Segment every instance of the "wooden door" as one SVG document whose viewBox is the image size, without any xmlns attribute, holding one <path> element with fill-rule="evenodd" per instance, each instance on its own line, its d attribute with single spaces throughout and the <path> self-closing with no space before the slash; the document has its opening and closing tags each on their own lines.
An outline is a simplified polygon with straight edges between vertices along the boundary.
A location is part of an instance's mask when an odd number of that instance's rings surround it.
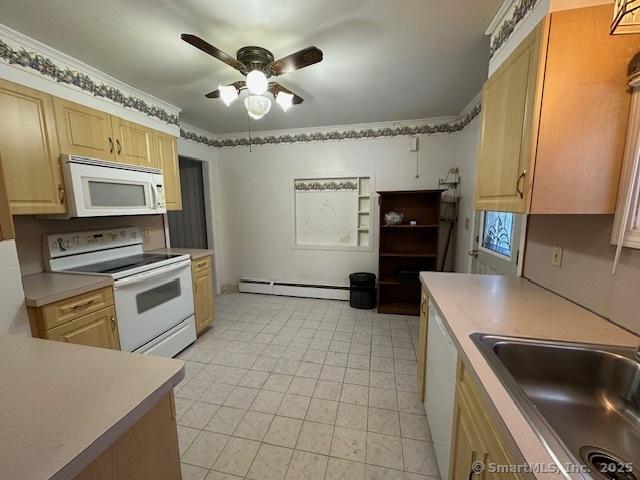
<svg viewBox="0 0 640 480">
<path fill-rule="evenodd" d="M 58 327 L 52 329 L 45 332 L 44 337 L 48 339 L 83 345 L 90 346 L 114 349 L 119 349 L 119 345 L 116 320 L 114 307 L 111 306 L 94 313 L 83 316 Z"/>
<path fill-rule="evenodd" d="M 213 322 L 213 303 L 212 280 L 211 268 L 195 273 L 193 278 L 194 290 L 194 305 L 196 321 L 196 330 L 199 333 Z"/>
<path fill-rule="evenodd" d="M 181 210 L 182 206 L 179 168 L 177 150 L 177 142 L 175 137 L 154 130 L 153 135 L 153 141 L 158 167 L 163 170 L 166 205 L 167 210 Z"/>
<path fill-rule="evenodd" d="M 159 168 L 153 151 L 152 136 L 152 130 L 140 125 L 120 118 L 115 116 L 111 116 L 111 121 L 113 137 L 115 144 L 116 161 L 121 163 L 130 164 L 148 167 Z"/>
<path fill-rule="evenodd" d="M 420 395 L 422 400 L 425 401 L 425 384 L 426 380 L 425 376 L 426 368 L 427 346 L 427 334 L 428 316 L 427 312 L 428 306 L 428 296 L 426 291 L 423 287 L 421 294 L 420 311 L 419 335 L 418 338 L 419 348 L 417 370 L 417 381 Z"/>
<path fill-rule="evenodd" d="M 61 171 L 52 97 L 47 94 L 0 79 L 0 154 L 6 180 L 6 191 L 12 214 L 32 214 L 65 213 L 63 181 Z"/>
<path fill-rule="evenodd" d="M 533 157 L 532 150 L 532 140 L 534 127 L 535 105 L 538 79 L 539 52 L 542 41 L 544 22 L 524 41 L 486 83 L 483 89 L 482 107 L 483 111 L 478 163 L 476 202 L 476 209 L 486 210 L 524 212 L 527 208 L 532 172 L 528 171 Z"/>
<path fill-rule="evenodd" d="M 111 118 L 110 114 L 59 98 L 54 98 L 55 115 L 61 154 L 72 154 L 110 161 L 115 161 L 115 143 L 112 135 Z"/>
</svg>

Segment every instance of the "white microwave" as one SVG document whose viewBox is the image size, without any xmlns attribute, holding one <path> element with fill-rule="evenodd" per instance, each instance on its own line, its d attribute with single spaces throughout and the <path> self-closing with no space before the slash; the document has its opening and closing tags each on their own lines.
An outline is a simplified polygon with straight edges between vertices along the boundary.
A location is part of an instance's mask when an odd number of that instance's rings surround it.
<svg viewBox="0 0 640 480">
<path fill-rule="evenodd" d="M 99 160 L 71 155 L 61 155 L 61 161 L 67 201 L 67 213 L 64 218 L 133 215 L 162 214 L 166 212 L 164 185 L 162 170 Z"/>
</svg>

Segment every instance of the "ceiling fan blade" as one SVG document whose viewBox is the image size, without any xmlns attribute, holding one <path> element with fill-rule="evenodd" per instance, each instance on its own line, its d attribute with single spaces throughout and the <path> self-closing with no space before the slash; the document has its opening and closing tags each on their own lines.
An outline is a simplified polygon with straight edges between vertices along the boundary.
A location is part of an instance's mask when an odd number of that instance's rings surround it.
<svg viewBox="0 0 640 480">
<path fill-rule="evenodd" d="M 271 63 L 267 67 L 271 73 L 275 76 L 281 75 L 289 72 L 309 66 L 322 61 L 323 57 L 322 51 L 316 47 L 312 46 L 313 47 L 308 47 Z"/>
<path fill-rule="evenodd" d="M 269 82 L 268 91 L 275 97 L 280 92 L 288 93 L 293 95 L 292 104 L 297 105 L 303 102 L 303 98 L 299 96 L 287 88 L 276 82 Z"/>
<path fill-rule="evenodd" d="M 234 86 L 238 91 L 239 93 L 242 89 L 246 88 L 246 82 L 244 81 L 237 81 L 227 85 L 230 86 Z M 205 95 L 205 97 L 210 98 L 219 98 L 220 96 L 220 92 L 219 90 L 215 90 Z"/>
<path fill-rule="evenodd" d="M 244 74 L 248 73 L 246 66 L 241 62 L 215 47 L 199 37 L 191 34 L 182 34 L 181 39 L 202 51 L 221 61 Z"/>
</svg>

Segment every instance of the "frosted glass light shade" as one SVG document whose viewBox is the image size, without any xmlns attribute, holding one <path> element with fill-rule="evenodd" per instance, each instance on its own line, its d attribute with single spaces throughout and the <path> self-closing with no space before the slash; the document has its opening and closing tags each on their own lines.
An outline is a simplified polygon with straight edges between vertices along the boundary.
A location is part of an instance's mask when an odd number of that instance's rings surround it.
<svg viewBox="0 0 640 480">
<path fill-rule="evenodd" d="M 235 100 L 238 98 L 238 90 L 232 85 L 227 86 L 219 86 L 218 89 L 220 93 L 220 97 L 224 103 L 228 106 Z"/>
<path fill-rule="evenodd" d="M 268 113 L 271 107 L 271 100 L 266 97 L 255 95 L 250 95 L 245 98 L 244 102 L 249 116 L 254 119 L 257 120 L 261 118 Z"/>
<path fill-rule="evenodd" d="M 261 95 L 266 92 L 268 86 L 268 82 L 267 78 L 264 73 L 258 70 L 253 70 L 249 72 L 246 78 L 246 84 L 251 94 L 256 95 Z"/>
<path fill-rule="evenodd" d="M 293 94 L 281 91 L 277 94 L 276 99 L 276 101 L 285 112 L 290 108 L 291 108 L 293 99 Z"/>
</svg>

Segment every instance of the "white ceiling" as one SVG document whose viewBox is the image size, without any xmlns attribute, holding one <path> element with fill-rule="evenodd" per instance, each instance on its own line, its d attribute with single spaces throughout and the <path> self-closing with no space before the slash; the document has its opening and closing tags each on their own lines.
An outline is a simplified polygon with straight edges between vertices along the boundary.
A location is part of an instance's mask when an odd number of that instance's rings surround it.
<svg viewBox="0 0 640 480">
<path fill-rule="evenodd" d="M 263 120 L 252 122 L 252 130 L 263 130 L 411 119 L 458 114 L 480 89 L 487 74 L 489 41 L 483 32 L 503 0 L 86 0 L 3 0 L 0 4 L 0 22 L 181 108 L 183 121 L 215 133 L 246 131 L 247 115 L 240 101 L 226 108 L 221 101 L 204 98 L 204 94 L 242 77 L 238 72 L 180 40 L 180 33 L 193 33 L 233 56 L 239 47 L 256 44 L 270 50 L 278 58 L 313 44 L 325 52 L 323 62 L 279 77 L 278 81 L 303 97 L 305 102 L 284 114 L 275 103 L 272 110 Z"/>
</svg>

